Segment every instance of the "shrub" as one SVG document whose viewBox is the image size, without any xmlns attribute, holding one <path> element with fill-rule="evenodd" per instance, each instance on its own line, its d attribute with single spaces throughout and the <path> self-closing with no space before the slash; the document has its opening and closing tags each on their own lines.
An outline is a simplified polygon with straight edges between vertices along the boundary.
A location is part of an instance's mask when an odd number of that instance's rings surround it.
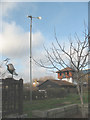
<svg viewBox="0 0 90 120">
<path fill-rule="evenodd" d="M 44 99 L 45 97 L 45 92 L 43 91 L 39 92 L 41 91 L 33 91 L 32 95 L 33 99 L 33 100 L 38 99 L 39 100 L 40 99 Z"/>
<path fill-rule="evenodd" d="M 67 93 L 67 90 L 64 88 L 48 88 L 47 91 L 47 97 L 50 98 L 58 98 L 65 97 Z"/>
<path fill-rule="evenodd" d="M 77 88 L 68 88 L 68 93 L 77 93 L 77 91 L 78 93 Z"/>
<path fill-rule="evenodd" d="M 45 99 L 45 92 L 44 91 L 40 92 L 37 90 L 36 91 L 32 91 L 32 99 L 35 100 Z M 30 90 L 24 89 L 23 94 L 24 101 L 25 100 L 29 100 L 30 98 Z"/>
</svg>

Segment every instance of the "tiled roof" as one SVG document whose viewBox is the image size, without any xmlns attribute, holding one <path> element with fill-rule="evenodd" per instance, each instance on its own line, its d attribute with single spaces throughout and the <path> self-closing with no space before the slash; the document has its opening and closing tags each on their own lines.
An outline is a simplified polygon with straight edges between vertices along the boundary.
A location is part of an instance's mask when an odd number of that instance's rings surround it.
<svg viewBox="0 0 90 120">
<path fill-rule="evenodd" d="M 50 80 L 50 81 L 54 82 L 59 85 L 74 85 L 74 84 L 64 80 Z"/>
<path fill-rule="evenodd" d="M 73 71 L 73 69 L 69 67 L 67 67 L 65 68 L 60 70 L 55 73 L 58 73 L 60 72 L 63 71 L 61 72 L 66 71 Z"/>
</svg>

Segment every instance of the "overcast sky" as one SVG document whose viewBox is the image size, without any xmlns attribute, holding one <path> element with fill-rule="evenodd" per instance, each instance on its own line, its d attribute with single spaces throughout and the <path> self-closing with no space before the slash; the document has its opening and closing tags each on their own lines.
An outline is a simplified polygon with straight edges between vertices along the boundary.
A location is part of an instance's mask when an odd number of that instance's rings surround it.
<svg viewBox="0 0 90 120">
<path fill-rule="evenodd" d="M 42 59 L 40 58 L 44 59 L 45 55 L 45 51 L 43 47 L 43 44 L 49 48 L 51 47 L 51 43 L 54 42 L 55 44 L 54 31 L 54 27 L 56 30 L 57 36 L 60 43 L 62 44 L 65 42 L 66 44 L 68 39 L 69 35 L 74 36 L 75 32 L 81 37 L 82 37 L 82 33 L 84 29 L 84 20 L 87 25 L 88 25 L 88 2 L 2 2 L 0 5 L 0 12 L 1 10 L 0 19 L 0 61 L 1 61 L 8 57 L 10 59 L 9 63 L 13 63 L 16 69 L 16 71 L 19 75 L 18 78 L 23 78 L 25 82 L 29 82 L 29 50 L 30 46 L 29 45 L 30 19 L 27 18 L 27 15 L 31 15 L 35 17 L 41 16 L 43 20 L 33 19 L 33 25 L 32 27 L 33 29 L 32 34 L 33 32 L 32 43 L 33 57 L 37 60 Z M 56 78 L 56 74 L 51 72 L 46 69 L 39 67 L 34 64 L 33 65 L 33 78 L 37 78 L 45 76 L 55 76 Z"/>
</svg>

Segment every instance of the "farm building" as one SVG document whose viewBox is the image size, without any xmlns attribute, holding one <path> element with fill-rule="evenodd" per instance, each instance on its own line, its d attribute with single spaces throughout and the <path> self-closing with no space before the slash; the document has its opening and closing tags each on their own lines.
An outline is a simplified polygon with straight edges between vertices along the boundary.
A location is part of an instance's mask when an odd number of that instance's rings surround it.
<svg viewBox="0 0 90 120">
<path fill-rule="evenodd" d="M 58 88 L 62 87 L 67 88 L 75 88 L 76 86 L 74 84 L 67 81 L 57 80 L 53 79 L 49 79 L 45 81 L 37 86 L 39 89 L 40 90 L 44 90 L 48 88 Z"/>
<path fill-rule="evenodd" d="M 75 86 L 74 84 L 67 81 L 57 80 L 53 79 L 49 79 L 45 81 L 37 86 L 38 88 L 38 90 L 41 94 L 43 91 L 44 96 L 45 94 L 44 98 L 52 98 L 50 97 L 54 98 L 52 97 L 58 98 L 59 97 L 63 97 L 69 93 L 76 93 L 77 94 L 76 84 Z"/>
</svg>

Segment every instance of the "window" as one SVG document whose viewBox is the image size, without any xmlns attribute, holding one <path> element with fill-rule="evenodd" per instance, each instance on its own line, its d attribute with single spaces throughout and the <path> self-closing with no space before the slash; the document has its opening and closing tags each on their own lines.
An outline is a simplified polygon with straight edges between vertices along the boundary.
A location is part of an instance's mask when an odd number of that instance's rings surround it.
<svg viewBox="0 0 90 120">
<path fill-rule="evenodd" d="M 60 77 L 62 75 L 60 71 Z"/>
<path fill-rule="evenodd" d="M 67 71 L 67 76 L 69 76 L 69 71 Z"/>
</svg>

